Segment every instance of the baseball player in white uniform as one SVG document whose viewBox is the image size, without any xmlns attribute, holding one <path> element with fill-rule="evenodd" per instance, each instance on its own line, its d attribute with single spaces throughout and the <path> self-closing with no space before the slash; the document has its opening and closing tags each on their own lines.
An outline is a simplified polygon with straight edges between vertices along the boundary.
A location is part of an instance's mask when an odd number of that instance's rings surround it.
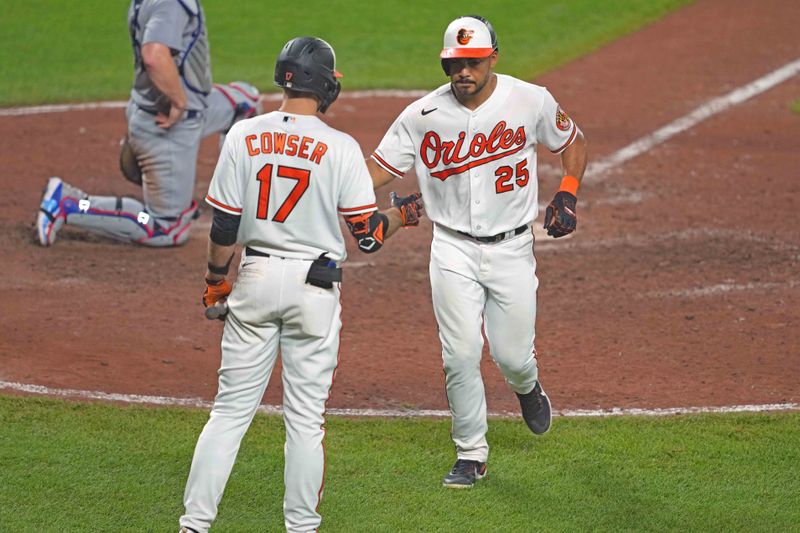
<svg viewBox="0 0 800 533">
<path fill-rule="evenodd" d="M 440 332 L 447 395 L 452 415 L 452 433 L 458 460 L 444 479 L 445 487 L 468 488 L 485 475 L 488 455 L 486 405 L 480 366 L 484 329 L 493 358 L 520 401 L 523 418 L 534 434 L 544 434 L 551 426 L 551 405 L 540 383 L 534 346 L 537 281 L 530 226 L 538 212 L 538 190 L 536 168 L 536 145 L 540 143 L 561 156 L 564 176 L 561 187 L 547 210 L 545 226 L 555 238 L 575 230 L 575 196 L 587 162 L 585 139 L 576 124 L 563 112 L 547 89 L 493 72 L 499 53 L 496 36 L 489 22 L 475 15 L 456 19 L 446 28 L 440 62 L 451 82 L 409 105 L 390 127 L 368 164 L 376 188 L 414 168 L 426 203 L 426 212 L 434 224 L 430 269 L 433 305 Z"/>
<path fill-rule="evenodd" d="M 36 222 L 36 234 L 41 245 L 49 246 L 55 243 L 59 230 L 66 224 L 119 240 L 154 247 L 181 246 L 188 238 L 190 225 L 197 215 L 197 205 L 194 198 L 196 160 L 201 140 L 208 135 L 225 132 L 237 121 L 260 113 L 259 92 L 252 86 L 241 81 L 223 85 L 212 84 L 208 41 L 204 12 L 198 0 L 131 0 L 128 12 L 128 24 L 134 56 L 134 83 L 126 113 L 128 132 L 121 145 L 120 164 L 123 175 L 130 181 L 142 187 L 143 201 L 129 197 L 90 195 L 56 177 L 50 178 L 46 184 Z"/>
<path fill-rule="evenodd" d="M 393 207 L 378 213 L 372 184 L 360 147 L 353 138 L 324 124 L 318 117 L 339 95 L 334 51 L 324 40 L 302 36 L 286 43 L 275 66 L 275 82 L 285 90 L 280 110 L 237 123 L 228 134 L 206 198 L 215 211 L 209 239 L 206 306 L 217 305 L 227 297 L 228 313 L 225 319 L 218 393 L 208 421 L 199 438 L 184 496 L 185 514 L 180 519 L 181 531 L 206 532 L 217 515 L 217 508 L 242 439 L 260 403 L 280 348 L 282 360 L 283 403 L 286 434 L 284 515 L 287 532 L 315 531 L 322 521 L 317 510 L 323 491 L 325 411 L 338 361 L 341 265 L 347 255 L 337 215 L 342 215 L 362 252 L 374 252 L 401 226 L 416 225 L 421 208 L 419 194 L 393 199 Z M 238 238 L 245 249 L 234 288 L 225 279 Z"/>
</svg>

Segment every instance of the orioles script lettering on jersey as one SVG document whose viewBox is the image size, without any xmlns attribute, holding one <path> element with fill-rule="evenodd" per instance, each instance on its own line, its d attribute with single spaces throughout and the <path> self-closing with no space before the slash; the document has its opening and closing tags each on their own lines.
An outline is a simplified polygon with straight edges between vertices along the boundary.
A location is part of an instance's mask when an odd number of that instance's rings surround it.
<svg viewBox="0 0 800 533">
<path fill-rule="evenodd" d="M 506 121 L 499 121 L 488 136 L 482 133 L 475 134 L 467 149 L 462 152 L 466 135 L 464 131 L 460 131 L 456 141 L 442 141 L 438 133 L 431 131 L 426 132 L 420 146 L 420 158 L 427 168 L 434 169 L 440 162 L 445 165 L 456 163 L 462 163 L 472 158 L 468 163 L 434 172 L 429 175 L 444 181 L 450 176 L 461 173 L 470 169 L 502 158 L 515 153 L 524 148 L 526 140 L 524 125 L 515 130 L 507 127 Z M 486 152 L 490 155 L 482 157 Z"/>
<path fill-rule="evenodd" d="M 259 135 L 247 135 L 245 139 L 249 155 L 254 156 L 273 153 L 299 157 L 320 164 L 321 159 L 329 148 L 324 142 L 318 141 L 311 137 L 275 132 L 263 132 Z M 313 144 L 313 150 L 309 151 Z"/>
</svg>

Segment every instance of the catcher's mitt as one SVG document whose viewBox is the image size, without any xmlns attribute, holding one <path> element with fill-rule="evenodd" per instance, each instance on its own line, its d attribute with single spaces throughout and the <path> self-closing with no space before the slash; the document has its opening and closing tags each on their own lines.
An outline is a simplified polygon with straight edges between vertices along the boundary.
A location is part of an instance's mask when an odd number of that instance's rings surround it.
<svg viewBox="0 0 800 533">
<path fill-rule="evenodd" d="M 137 159 L 129 143 L 127 135 L 120 141 L 120 148 L 119 163 L 120 169 L 124 177 L 129 181 L 138 186 L 142 186 L 142 173 Z"/>
<path fill-rule="evenodd" d="M 567 235 L 575 231 L 577 225 L 576 204 L 577 200 L 576 196 L 566 191 L 558 191 L 548 206 L 545 213 L 544 228 L 551 237 L 558 238 Z"/>
<path fill-rule="evenodd" d="M 400 197 L 394 192 L 390 192 L 390 206 L 400 209 L 401 218 L 403 226 L 415 226 L 419 224 L 419 218 L 424 207 L 421 193 L 416 192 L 406 197 Z"/>
</svg>

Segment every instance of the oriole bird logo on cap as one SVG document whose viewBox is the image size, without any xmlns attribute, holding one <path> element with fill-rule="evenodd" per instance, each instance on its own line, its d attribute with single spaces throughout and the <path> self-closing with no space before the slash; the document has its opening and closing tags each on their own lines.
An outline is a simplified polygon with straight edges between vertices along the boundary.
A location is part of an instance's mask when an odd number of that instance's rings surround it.
<svg viewBox="0 0 800 533">
<path fill-rule="evenodd" d="M 466 45 L 470 42 L 473 37 L 474 32 L 475 31 L 463 28 L 458 31 L 457 38 L 457 42 L 462 45 Z"/>
</svg>

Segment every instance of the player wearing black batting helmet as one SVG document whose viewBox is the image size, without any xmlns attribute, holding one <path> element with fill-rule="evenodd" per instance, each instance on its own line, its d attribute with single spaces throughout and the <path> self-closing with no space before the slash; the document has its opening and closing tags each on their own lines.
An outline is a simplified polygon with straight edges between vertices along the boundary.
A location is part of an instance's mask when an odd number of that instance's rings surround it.
<svg viewBox="0 0 800 533">
<path fill-rule="evenodd" d="M 320 103 L 318 111 L 324 113 L 337 98 L 341 88 L 338 78 L 342 76 L 336 69 L 336 59 L 334 50 L 326 41 L 313 37 L 298 37 L 288 42 L 281 51 L 276 61 L 274 82 L 277 86 L 298 92 L 315 94 Z"/>
<path fill-rule="evenodd" d="M 284 89 L 280 109 L 235 124 L 227 135 L 205 200 L 215 211 L 208 239 L 206 289 L 202 298 L 207 318 L 224 319 L 218 389 L 209 419 L 198 439 L 184 495 L 185 514 L 179 519 L 182 533 L 206 533 L 212 525 L 243 438 L 260 403 L 278 357 L 282 361 L 283 409 L 285 426 L 283 524 L 288 533 L 317 531 L 322 519 L 318 509 L 323 494 L 325 466 L 325 411 L 338 361 L 341 320 L 340 290 L 343 276 L 341 265 L 347 255 L 338 215 L 342 215 L 361 252 L 374 253 L 401 227 L 418 225 L 423 206 L 419 192 L 402 198 L 390 193 L 391 208 L 379 211 L 363 152 L 354 138 L 325 124 L 318 115 L 336 100 L 340 89 L 334 51 L 323 39 L 302 36 L 286 43 L 276 61 L 275 82 Z M 235 284 L 226 280 L 238 243 L 244 248 Z M 265 525 L 270 530 L 278 530 L 278 524 Z"/>
</svg>

